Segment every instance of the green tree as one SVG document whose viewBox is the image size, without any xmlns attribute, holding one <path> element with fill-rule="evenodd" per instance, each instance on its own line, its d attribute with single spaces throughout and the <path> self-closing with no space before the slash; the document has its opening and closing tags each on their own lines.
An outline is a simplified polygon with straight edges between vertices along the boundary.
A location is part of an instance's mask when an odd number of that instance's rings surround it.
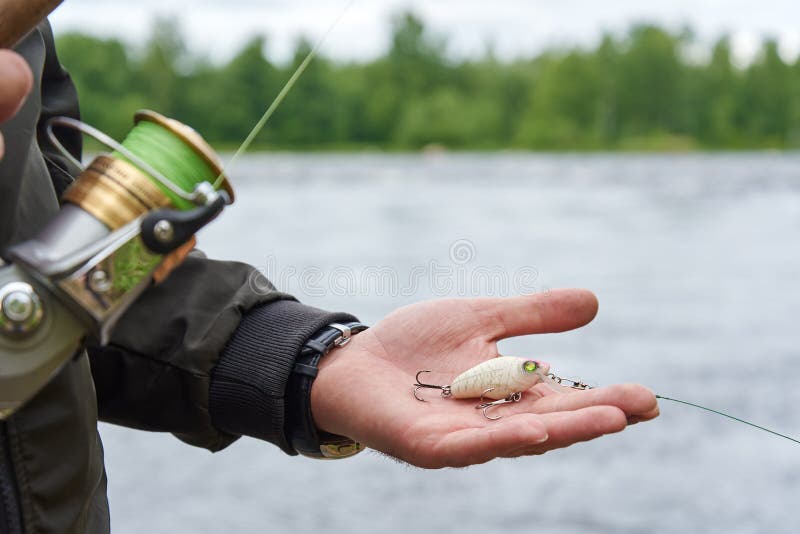
<svg viewBox="0 0 800 534">
<path fill-rule="evenodd" d="M 533 73 L 526 62 L 516 62 L 509 64 L 501 63 L 494 55 L 490 48 L 480 61 L 468 61 L 453 67 L 454 77 L 459 88 L 468 100 L 465 107 L 459 110 L 459 115 L 472 115 L 472 109 L 478 109 L 480 126 L 475 133 L 475 142 L 482 148 L 500 148 L 510 146 L 514 139 L 520 120 L 529 101 L 529 93 L 534 80 Z"/>
<path fill-rule="evenodd" d="M 742 105 L 747 111 L 742 121 L 746 133 L 752 142 L 764 145 L 779 147 L 785 146 L 789 131 L 793 97 L 790 68 L 780 57 L 777 43 L 771 39 L 765 43 L 761 56 L 747 71 L 744 84 Z"/>
<path fill-rule="evenodd" d="M 325 58 L 317 56 L 313 62 L 309 64 L 303 75 L 276 114 L 274 127 L 280 137 L 281 142 L 290 146 L 318 146 L 328 144 L 335 144 L 343 142 L 347 131 L 347 118 L 345 114 L 345 108 L 339 105 L 339 93 L 333 81 L 332 66 Z M 300 39 L 296 46 L 293 60 L 283 74 L 287 80 L 308 55 L 313 47 L 308 39 Z"/>
<path fill-rule="evenodd" d="M 517 131 L 516 143 L 524 147 L 542 149 L 564 149 L 596 148 L 599 144 L 602 115 L 602 91 L 601 76 L 594 56 L 577 50 L 565 54 L 543 58 L 540 66 L 536 84 L 531 93 L 531 101 Z"/>
<path fill-rule="evenodd" d="M 682 39 L 654 26 L 634 26 L 623 46 L 624 50 L 620 57 L 616 73 L 618 81 L 618 115 L 623 135 L 640 136 L 658 132 L 670 132 L 681 133 L 685 132 L 683 120 L 683 88 L 685 69 L 681 59 Z"/>
<path fill-rule="evenodd" d="M 788 130 L 786 144 L 787 148 L 796 149 L 800 149 L 800 56 L 791 67 L 790 78 L 790 92 L 792 96 L 790 106 L 788 112 L 790 119 L 789 132 Z"/>
<path fill-rule="evenodd" d="M 730 146 L 739 143 L 741 136 L 738 132 L 737 116 L 738 96 L 741 91 L 741 77 L 732 64 L 730 43 L 728 37 L 723 37 L 717 41 L 713 48 L 710 63 L 701 74 L 704 84 L 700 111 L 701 119 L 697 134 L 698 138 L 709 146 L 716 147 Z"/>
<path fill-rule="evenodd" d="M 179 85 L 179 65 L 186 55 L 186 50 L 177 20 L 173 18 L 159 18 L 154 22 L 151 36 L 145 47 L 143 58 L 137 63 L 135 88 L 140 92 L 148 95 L 149 107 L 166 115 L 174 115 L 177 103 L 182 97 L 178 91 Z"/>
<path fill-rule="evenodd" d="M 407 108 L 418 105 L 414 101 L 426 97 L 427 93 L 444 85 L 447 80 L 446 43 L 444 39 L 431 34 L 425 27 L 423 21 L 411 13 L 403 13 L 393 17 L 391 45 L 387 57 L 367 67 L 366 81 L 370 93 L 366 94 L 365 117 L 368 123 L 368 135 L 378 143 L 399 142 L 398 129 Z"/>
<path fill-rule="evenodd" d="M 184 78 L 181 93 L 183 97 L 178 105 L 181 117 L 206 135 L 211 140 L 229 145 L 241 143 L 261 116 L 278 91 L 281 75 L 276 67 L 266 59 L 264 51 L 266 44 L 265 38 L 258 36 L 247 42 L 228 64 L 220 68 L 205 67 Z M 275 138 L 273 130 L 267 127 L 258 141 L 263 144 Z"/>
<path fill-rule="evenodd" d="M 790 66 L 780 55 L 775 41 L 765 41 L 761 55 L 745 69 L 732 64 L 729 40 L 723 37 L 714 44 L 708 62 L 700 62 L 686 51 L 697 46 L 690 31 L 670 32 L 652 25 L 633 26 L 624 36 L 605 35 L 596 49 L 545 50 L 539 54 L 509 62 L 499 61 L 490 46 L 482 58 L 457 61 L 448 56 L 446 39 L 430 31 L 421 18 L 407 11 L 391 18 L 389 47 L 384 56 L 362 63 L 339 63 L 318 55 L 257 140 L 255 147 L 323 148 L 357 146 L 414 150 L 433 143 L 459 149 L 489 149 L 509 147 L 555 150 L 715 148 L 800 147 L 800 59 Z M 231 60 L 218 65 L 188 52 L 175 19 L 156 20 L 149 40 L 141 46 L 128 46 L 119 41 L 74 34 L 63 35 L 58 42 L 63 63 L 71 71 L 81 95 L 83 118 L 120 139 L 130 130 L 133 111 L 144 106 L 187 122 L 220 147 L 237 147 L 309 51 L 310 42 L 300 39 L 290 62 L 278 66 L 268 58 L 265 37 L 252 38 Z"/>
<path fill-rule="evenodd" d="M 620 70 L 621 53 L 619 43 L 611 34 L 604 35 L 600 44 L 594 55 L 594 59 L 599 77 L 599 84 L 598 89 L 600 93 L 598 104 L 597 129 L 597 134 L 604 147 L 615 146 L 619 139 L 621 134 L 620 101 L 620 81 L 617 74 Z"/>
<path fill-rule="evenodd" d="M 129 131 L 132 126 L 133 115 L 136 110 L 145 106 L 149 96 L 134 89 L 136 85 L 135 68 L 123 43 L 114 39 L 101 39 L 75 33 L 70 33 L 59 37 L 57 44 L 61 60 L 72 74 L 81 99 L 81 113 L 84 120 L 117 138 L 121 137 Z"/>
<path fill-rule="evenodd" d="M 415 148 L 419 148 L 434 144 L 452 148 L 491 148 L 497 146 L 496 133 L 500 126 L 501 117 L 498 104 L 495 99 L 488 97 L 469 97 L 451 88 L 445 87 L 433 91 L 427 98 L 415 99 L 406 106 L 396 131 L 395 140 L 401 146 Z"/>
</svg>

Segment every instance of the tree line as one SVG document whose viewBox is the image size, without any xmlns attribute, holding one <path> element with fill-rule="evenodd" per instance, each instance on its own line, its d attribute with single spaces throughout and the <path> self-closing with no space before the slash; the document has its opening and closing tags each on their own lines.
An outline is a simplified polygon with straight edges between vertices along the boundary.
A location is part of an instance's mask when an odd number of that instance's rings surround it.
<svg viewBox="0 0 800 534">
<path fill-rule="evenodd" d="M 254 144 L 259 149 L 353 149 L 414 150 L 433 145 L 454 149 L 605 150 L 787 149 L 800 148 L 800 60 L 784 61 L 774 40 L 765 39 L 755 60 L 745 68 L 734 65 L 730 40 L 724 36 L 712 45 L 708 59 L 699 60 L 690 53 L 695 43 L 691 31 L 674 32 L 652 25 L 636 25 L 623 35 L 606 34 L 595 48 L 552 49 L 524 59 L 501 61 L 489 50 L 480 58 L 453 60 L 448 53 L 446 39 L 429 31 L 421 19 L 409 12 L 392 19 L 390 47 L 383 56 L 368 62 L 340 62 L 318 55 Z M 129 130 L 133 111 L 148 107 L 191 125 L 219 148 L 237 147 L 309 51 L 312 43 L 303 38 L 297 42 L 292 60 L 282 65 L 268 59 L 264 37 L 254 37 L 226 64 L 216 64 L 187 50 L 173 21 L 159 19 L 147 44 L 133 48 L 118 40 L 73 33 L 58 37 L 60 59 L 71 73 L 81 96 L 83 119 L 119 138 Z"/>
</svg>

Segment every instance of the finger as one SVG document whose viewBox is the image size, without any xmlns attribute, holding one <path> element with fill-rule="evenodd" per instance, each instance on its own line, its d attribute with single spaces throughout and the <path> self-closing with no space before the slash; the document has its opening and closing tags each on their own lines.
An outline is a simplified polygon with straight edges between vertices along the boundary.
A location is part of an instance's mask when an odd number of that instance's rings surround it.
<svg viewBox="0 0 800 534">
<path fill-rule="evenodd" d="M 642 417 L 651 419 L 658 415 L 658 405 L 654 393 L 643 386 L 636 384 L 624 384 L 563 394 L 549 394 L 537 399 L 532 399 L 533 403 L 525 403 L 528 410 L 537 413 L 551 413 L 567 411 L 573 411 L 592 406 L 611 406 L 616 407 L 623 411 L 627 417 Z"/>
<path fill-rule="evenodd" d="M 460 467 L 488 462 L 494 458 L 508 455 L 521 448 L 534 447 L 549 440 L 547 431 L 539 416 L 531 414 L 520 414 L 506 417 L 497 422 L 483 427 L 462 429 L 444 435 L 433 447 L 429 455 L 424 451 L 419 451 L 421 457 L 411 462 L 424 467 Z"/>
<path fill-rule="evenodd" d="M 506 298 L 497 298 L 477 299 L 476 304 L 485 312 L 488 330 L 492 336 L 492 341 L 527 334 L 561 332 L 578 328 L 587 324 L 595 317 L 598 309 L 598 301 L 594 294 L 587 290 L 573 289 L 563 289 L 540 294 Z"/>
<path fill-rule="evenodd" d="M 17 112 L 22 105 L 33 84 L 33 77 L 29 67 L 23 58 L 10 50 L 0 50 L 0 122 L 7 120 Z"/>
<path fill-rule="evenodd" d="M 546 427 L 549 438 L 546 442 L 529 447 L 522 448 L 517 451 L 516 456 L 541 454 L 553 450 L 567 447 L 576 443 L 588 441 L 610 434 L 619 432 L 625 429 L 627 425 L 627 419 L 622 410 L 612 406 L 597 406 L 580 409 L 576 411 L 544 414 L 540 416 L 540 420 Z"/>
</svg>

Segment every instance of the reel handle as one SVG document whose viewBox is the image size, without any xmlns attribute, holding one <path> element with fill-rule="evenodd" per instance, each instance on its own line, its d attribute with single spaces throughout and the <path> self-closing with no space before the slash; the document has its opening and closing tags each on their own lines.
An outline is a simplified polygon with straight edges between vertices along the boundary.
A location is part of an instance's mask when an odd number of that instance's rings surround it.
<svg viewBox="0 0 800 534">
<path fill-rule="evenodd" d="M 0 0 L 0 48 L 11 48 L 57 7 L 61 4 L 63 0 Z"/>
</svg>

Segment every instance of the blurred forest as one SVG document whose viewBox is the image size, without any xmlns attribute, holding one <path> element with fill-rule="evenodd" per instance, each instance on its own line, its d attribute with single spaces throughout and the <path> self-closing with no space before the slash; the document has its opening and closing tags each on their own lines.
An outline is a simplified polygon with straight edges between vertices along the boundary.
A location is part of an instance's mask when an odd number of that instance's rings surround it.
<svg viewBox="0 0 800 534">
<path fill-rule="evenodd" d="M 635 25 L 624 35 L 606 35 L 594 50 L 578 48 L 543 51 L 534 57 L 507 62 L 498 60 L 489 49 L 483 57 L 456 61 L 448 54 L 446 37 L 431 33 L 420 18 L 407 12 L 392 18 L 390 47 L 384 56 L 366 63 L 344 63 L 317 56 L 254 145 L 260 149 L 359 149 L 416 150 L 433 144 L 451 149 L 607 150 L 800 149 L 800 59 L 788 64 L 781 58 L 776 41 L 766 39 L 757 58 L 747 67 L 735 67 L 728 38 L 719 38 L 704 60 L 691 53 L 695 44 L 691 31 L 676 33 L 651 25 Z M 227 64 L 217 65 L 188 51 L 173 20 L 158 20 L 149 41 L 140 47 L 80 34 L 63 34 L 58 40 L 61 59 L 79 86 L 84 120 L 120 138 L 129 130 L 134 110 L 148 107 L 192 125 L 220 149 L 238 146 L 312 46 L 308 40 L 298 40 L 292 62 L 279 65 L 269 59 L 263 37 L 252 38 Z"/>
</svg>

